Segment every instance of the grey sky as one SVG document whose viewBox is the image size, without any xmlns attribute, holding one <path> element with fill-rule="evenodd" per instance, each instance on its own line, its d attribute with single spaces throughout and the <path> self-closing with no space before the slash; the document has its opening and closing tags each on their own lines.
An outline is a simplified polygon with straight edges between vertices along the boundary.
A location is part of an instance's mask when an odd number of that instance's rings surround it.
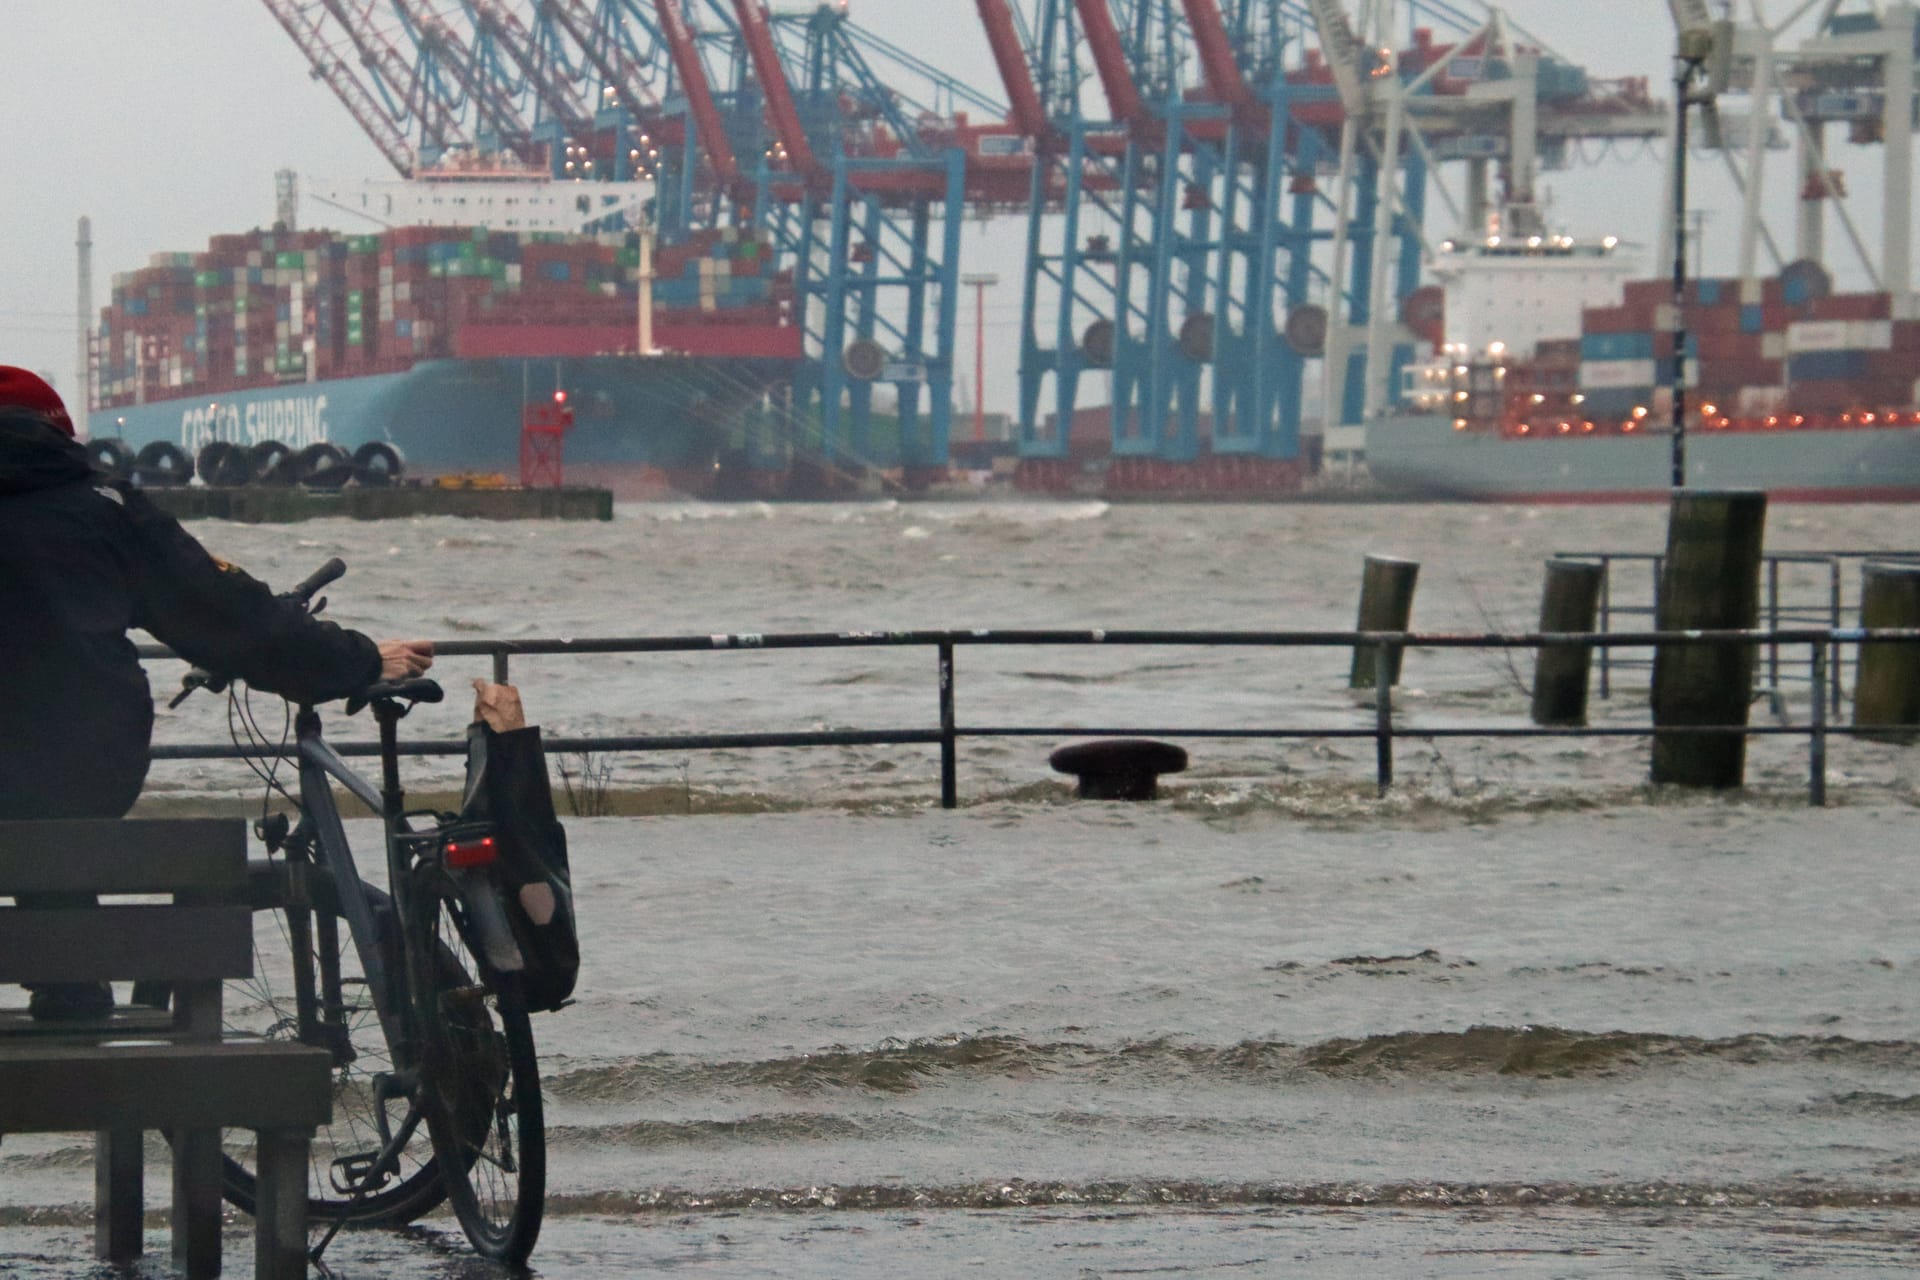
<svg viewBox="0 0 1920 1280">
<path fill-rule="evenodd" d="M 75 224 L 82 214 L 93 219 L 96 308 L 107 299 L 113 274 L 144 266 L 153 253 L 199 251 L 211 235 L 266 225 L 273 217 L 273 173 L 282 167 L 324 177 L 389 176 L 376 150 L 329 91 L 309 77 L 303 56 L 259 0 L 3 0 L 8 23 L 8 73 L 0 79 L 0 161 L 9 177 L 0 215 L 0 359 L 48 371 L 65 392 L 75 384 Z M 1516 20 L 1596 76 L 1642 75 L 1665 81 L 1672 38 L 1664 0 L 1513 0 L 1504 7 Z M 1633 160 L 1618 157 L 1549 180 L 1557 220 L 1576 233 L 1652 238 L 1662 162 L 1644 154 Z M 971 0 L 851 0 L 855 20 L 1002 98 Z M 1000 271 L 1004 283 L 988 297 L 989 340 L 1010 346 L 1018 299 L 1017 221 L 968 231 L 969 267 Z M 1698 198 L 1731 233 L 1735 201 L 1725 180 L 1703 174 Z M 1011 354 L 996 362 L 988 406 L 1005 407 L 1012 386 Z M 971 353 L 972 291 L 962 300 L 963 346 Z"/>
</svg>

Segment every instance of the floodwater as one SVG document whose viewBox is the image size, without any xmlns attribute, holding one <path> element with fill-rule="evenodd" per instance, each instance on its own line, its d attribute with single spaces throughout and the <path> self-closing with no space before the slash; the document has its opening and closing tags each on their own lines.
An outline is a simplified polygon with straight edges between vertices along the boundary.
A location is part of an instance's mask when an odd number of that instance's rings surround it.
<svg viewBox="0 0 1920 1280">
<path fill-rule="evenodd" d="M 1397 786 L 1378 797 L 1368 740 L 1187 740 L 1194 761 L 1151 805 L 1079 802 L 1045 759 L 1078 726 L 1368 726 L 1374 709 L 1347 689 L 1344 650 L 961 648 L 957 689 L 961 724 L 1055 726 L 1059 734 L 962 742 L 959 810 L 939 809 L 937 753 L 921 746 L 668 752 L 553 762 L 633 815 L 568 819 L 586 958 L 577 1005 L 536 1020 L 552 1130 L 549 1223 L 533 1262 L 538 1275 L 891 1276 L 1851 1276 L 1920 1266 L 1920 885 L 1911 748 L 1834 738 L 1827 809 L 1807 806 L 1804 739 L 1756 741 L 1745 791 L 1720 797 L 1649 789 L 1640 739 L 1414 739 L 1401 743 Z M 1551 551 L 1658 551 L 1665 513 L 1635 508 L 981 505 L 625 508 L 611 526 L 408 524 L 195 528 L 212 547 L 278 582 L 335 553 L 351 564 L 328 614 L 368 629 L 449 639 L 1011 627 L 1293 629 L 1350 628 L 1365 553 L 1420 560 L 1417 629 L 1529 630 Z M 856 649 L 516 659 L 515 680 L 549 733 L 631 733 L 929 727 L 938 714 L 931 652 Z M 0 1273 L 88 1277 L 89 1142 L 19 1135 L 0 1144 Z M 1525 724 L 1530 657 L 1438 648 L 1410 653 L 1396 711 L 1404 727 Z M 342 1234 L 326 1257 L 343 1278 L 486 1276 L 447 1218 L 405 1232 Z M 1920 548 L 1920 511 L 1780 506 L 1769 515 L 1769 550 Z M 253 794 L 242 766 L 170 761 L 149 784 L 156 799 Z M 224 740 L 227 708 L 208 698 L 162 718 L 162 741 Z M 1644 723 L 1645 670 L 1621 670 L 1596 723 Z M 413 734 L 452 738 L 466 714 L 456 704 L 416 712 Z M 1782 681 L 1785 717 L 1806 723 L 1807 687 Z M 250 1243 L 239 1219 L 227 1265 L 241 1273 Z M 279 733 L 277 703 L 255 697 L 254 717 Z M 487 662 L 443 662 L 453 686 Z M 423 760 L 410 774 L 433 785 L 447 766 Z"/>
</svg>

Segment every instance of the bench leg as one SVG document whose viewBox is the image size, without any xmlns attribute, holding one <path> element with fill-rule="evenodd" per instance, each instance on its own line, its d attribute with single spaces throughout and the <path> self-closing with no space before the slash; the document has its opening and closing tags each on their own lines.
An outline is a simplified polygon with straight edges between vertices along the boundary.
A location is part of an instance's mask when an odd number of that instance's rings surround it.
<svg viewBox="0 0 1920 1280">
<path fill-rule="evenodd" d="M 195 1129 L 173 1133 L 173 1156 L 172 1257 L 189 1280 L 212 1280 L 221 1273 L 221 1150 L 219 1129 Z"/>
<path fill-rule="evenodd" d="M 310 1133 L 303 1131 L 264 1131 L 257 1133 L 256 1280 L 303 1280 L 307 1273 L 307 1210 Z"/>
<path fill-rule="evenodd" d="M 95 1165 L 95 1256 L 114 1265 L 126 1265 L 137 1259 L 143 1251 L 143 1134 L 137 1130 L 124 1131 L 102 1130 L 96 1134 Z"/>
</svg>

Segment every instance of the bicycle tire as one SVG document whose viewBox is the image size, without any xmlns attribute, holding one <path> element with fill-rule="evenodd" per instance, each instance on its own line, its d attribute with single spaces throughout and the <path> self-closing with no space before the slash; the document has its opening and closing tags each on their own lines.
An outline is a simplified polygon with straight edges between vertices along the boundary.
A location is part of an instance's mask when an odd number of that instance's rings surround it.
<svg viewBox="0 0 1920 1280">
<path fill-rule="evenodd" d="M 446 1183 L 435 1161 L 423 1116 L 413 1116 L 414 1131 L 401 1156 L 401 1169 L 375 1189 L 356 1193 L 335 1176 L 337 1159 L 379 1150 L 380 1141 L 371 1082 L 374 1073 L 391 1068 L 391 1054 L 375 1012 L 329 873 L 314 867 L 309 874 L 315 927 L 323 916 L 332 917 L 341 964 L 343 996 L 358 999 L 347 1012 L 352 1059 L 333 1069 L 333 1119 L 315 1132 L 310 1159 L 308 1217 L 314 1222 L 344 1222 L 362 1226 L 401 1226 L 416 1220 L 442 1204 Z M 254 977 L 226 983 L 223 1014 L 227 1029 L 282 1040 L 295 1039 L 298 1025 L 291 959 L 292 940 L 286 911 L 256 912 Z M 247 1214 L 255 1213 L 257 1185 L 254 1170 L 230 1149 L 223 1163 L 224 1198 Z M 386 964 L 396 973 L 402 961 L 398 941 L 385 929 L 380 943 Z M 393 919 L 387 894 L 368 886 L 377 919 Z M 315 957 L 324 944 L 322 928 L 309 929 Z M 389 1112 L 389 1125 L 408 1123 L 405 1109 Z M 442 965 L 455 963 L 451 955 L 441 955 Z"/>
<path fill-rule="evenodd" d="M 525 1264 L 541 1230 L 545 1195 L 545 1142 L 544 1111 L 528 1009 L 518 974 L 489 974 L 465 944 L 457 899 L 449 894 L 424 895 L 423 910 L 432 910 L 431 931 L 422 936 L 454 951 L 459 960 L 458 984 L 449 984 L 442 965 L 422 1014 L 430 1050 L 422 1069 L 427 1119 L 448 1199 L 470 1243 L 480 1255 L 513 1268 Z"/>
</svg>

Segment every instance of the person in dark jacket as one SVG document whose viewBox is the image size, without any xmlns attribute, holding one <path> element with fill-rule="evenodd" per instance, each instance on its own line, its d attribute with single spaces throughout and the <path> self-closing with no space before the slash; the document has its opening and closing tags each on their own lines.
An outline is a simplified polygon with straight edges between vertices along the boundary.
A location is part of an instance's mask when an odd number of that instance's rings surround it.
<svg viewBox="0 0 1920 1280">
<path fill-rule="evenodd" d="M 382 678 L 416 676 L 432 663 L 431 645 L 422 641 L 380 642 L 312 616 L 246 573 L 214 556 L 136 488 L 95 473 L 59 397 L 43 379 L 23 369 L 0 365 L 0 819 L 119 817 L 134 804 L 147 773 L 154 701 L 128 630 L 142 629 L 195 665 L 301 702 L 319 702 L 349 695 Z M 111 993 L 98 984 L 38 988 L 30 1006 L 37 1017 L 95 1016 L 111 1006 Z"/>
</svg>

